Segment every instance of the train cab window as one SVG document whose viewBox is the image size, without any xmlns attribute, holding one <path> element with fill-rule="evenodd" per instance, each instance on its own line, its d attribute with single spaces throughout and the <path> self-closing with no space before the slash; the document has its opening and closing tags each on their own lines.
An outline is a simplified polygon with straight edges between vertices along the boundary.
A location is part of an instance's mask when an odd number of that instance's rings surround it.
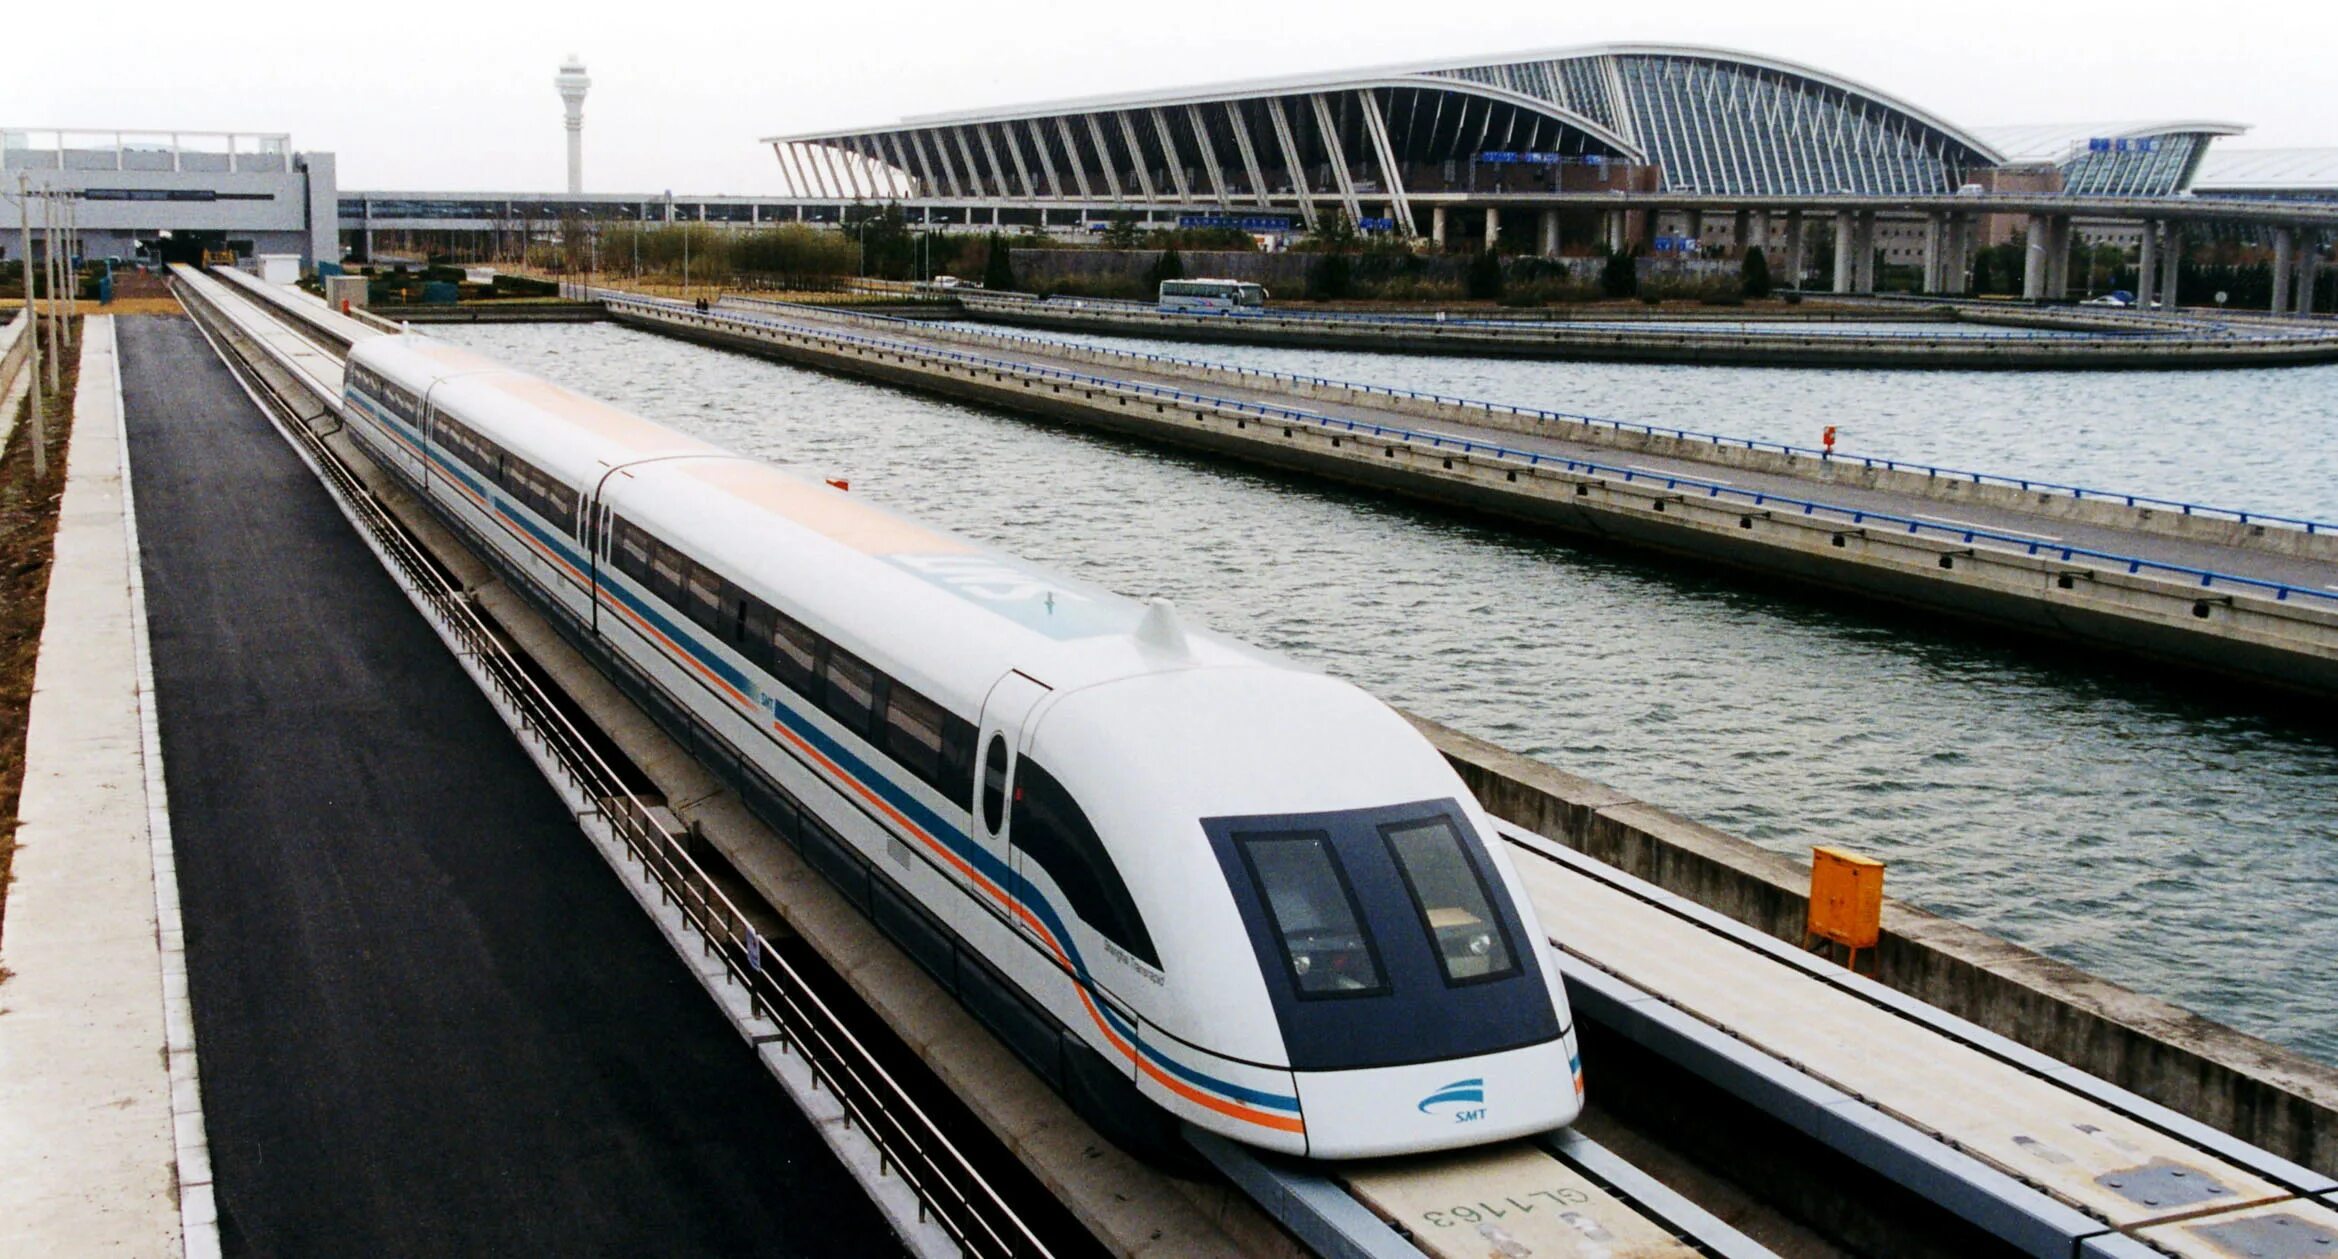
<svg viewBox="0 0 2338 1259">
<path fill-rule="evenodd" d="M 1295 993 L 1302 1000 L 1376 996 L 1389 991 L 1382 967 L 1353 890 L 1325 831 L 1235 833 L 1233 837 L 1267 910 Z"/>
<path fill-rule="evenodd" d="M 1008 748 L 1004 738 L 994 734 L 985 753 L 981 794 L 982 812 L 987 831 L 994 835 L 999 831 L 1004 821 L 1008 767 Z"/>
<path fill-rule="evenodd" d="M 771 662 L 773 675 L 785 685 L 808 698 L 816 698 L 817 690 L 815 684 L 819 675 L 822 640 L 809 629 L 786 615 L 775 612 L 771 641 Z"/>
<path fill-rule="evenodd" d="M 728 630 L 723 613 L 724 580 L 704 567 L 693 567 L 688 580 L 686 615 L 702 627 L 724 638 L 728 638 Z"/>
<path fill-rule="evenodd" d="M 1484 873 L 1466 849 L 1451 819 L 1441 816 L 1384 825 L 1380 828 L 1449 983 L 1457 985 L 1495 980 L 1515 974 L 1519 968 L 1507 932 L 1493 908 Z"/>
<path fill-rule="evenodd" d="M 867 738 L 874 732 L 878 674 L 872 667 L 843 651 L 831 648 L 823 670 L 824 684 L 820 698 L 822 708 L 855 733 Z"/>
<path fill-rule="evenodd" d="M 1109 940 L 1147 964 L 1158 968 L 1158 955 L 1126 885 L 1095 830 L 1068 792 L 1037 762 L 1026 756 L 1018 766 L 1012 799 L 1010 842 L 1048 873 L 1063 894 L 1071 911 Z"/>
</svg>

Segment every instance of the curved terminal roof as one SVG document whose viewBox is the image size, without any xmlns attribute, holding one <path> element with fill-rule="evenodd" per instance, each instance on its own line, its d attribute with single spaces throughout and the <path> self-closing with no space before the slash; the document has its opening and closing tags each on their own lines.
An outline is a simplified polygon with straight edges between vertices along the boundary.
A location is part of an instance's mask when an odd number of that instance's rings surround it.
<svg viewBox="0 0 2338 1259">
<path fill-rule="evenodd" d="M 1954 190 L 1966 171 L 2002 164 L 2004 157 L 1988 140 L 1906 100 L 1850 78 L 1782 58 L 1694 44 L 1611 43 L 1475 57 L 1459 57 L 914 116 L 875 127 L 769 136 L 783 163 L 803 163 L 813 183 L 863 182 L 1017 200 L 1055 182 L 1046 165 L 1114 171 L 1124 183 L 1149 183 L 1140 198 L 1114 194 L 1109 200 L 1200 204 L 1210 169 L 1259 161 L 1255 174 L 1301 204 L 1373 179 L 1371 164 L 1472 163 L 1481 152 L 1541 160 L 1602 160 L 1657 167 L 1668 189 L 1714 193 L 1942 193 Z M 1269 114 L 1310 115 L 1317 101 L 1338 102 L 1340 118 L 1273 121 Z M 1345 101 L 1366 99 L 1379 120 L 1351 118 Z M 1338 181 L 1333 156 L 1357 168 Z M 1423 103 L 1432 92 L 1471 99 Z M 1554 124 L 1520 128 L 1524 114 Z M 815 162 L 790 148 L 824 149 Z M 871 179 L 874 167 L 900 175 Z M 1101 120 L 1106 135 L 1085 132 Z"/>
<path fill-rule="evenodd" d="M 1990 126 L 1976 129 L 1976 134 L 1994 146 L 2010 162 L 2050 162 L 2058 164 L 2086 152 L 2094 139 L 2152 139 L 2182 136 L 2223 137 L 2243 135 L 2249 128 L 2245 124 L 2207 120 L 2083 122 Z"/>
<path fill-rule="evenodd" d="M 2338 148 L 2215 149 L 2207 158 L 2192 187 L 2200 193 L 2338 193 Z"/>
</svg>

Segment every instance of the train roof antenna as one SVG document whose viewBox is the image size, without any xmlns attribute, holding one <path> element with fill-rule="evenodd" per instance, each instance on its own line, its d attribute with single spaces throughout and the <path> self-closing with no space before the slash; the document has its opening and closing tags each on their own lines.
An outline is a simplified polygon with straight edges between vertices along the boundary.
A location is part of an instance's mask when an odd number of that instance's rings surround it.
<svg viewBox="0 0 2338 1259">
<path fill-rule="evenodd" d="M 1147 600 L 1145 611 L 1133 634 L 1141 646 L 1169 655 L 1184 657 L 1191 654 L 1183 628 L 1170 601 L 1159 597 Z"/>
</svg>

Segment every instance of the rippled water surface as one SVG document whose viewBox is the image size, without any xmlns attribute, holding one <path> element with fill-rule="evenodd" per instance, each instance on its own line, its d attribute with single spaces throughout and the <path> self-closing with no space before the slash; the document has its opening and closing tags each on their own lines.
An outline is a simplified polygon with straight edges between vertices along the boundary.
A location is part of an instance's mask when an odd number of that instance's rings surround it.
<svg viewBox="0 0 2338 1259">
<path fill-rule="evenodd" d="M 2214 505 L 2338 522 L 2338 365 L 2187 372 L 1886 372 L 1815 368 L 1757 368 L 1546 362 L 1493 358 L 1389 355 L 1100 337 L 1049 331 L 1047 337 L 1740 437 L 1817 446 L 1826 425 L 1838 427 L 1838 450 Z"/>
<path fill-rule="evenodd" d="M 1784 851 L 1833 842 L 1887 858 L 1894 894 L 2335 1063 L 2338 1054 L 2338 737 L 1899 620 L 1839 613 L 1680 570 L 1597 554 L 1331 489 L 890 391 L 608 326 L 448 328 L 444 335 L 735 448 L 811 464 L 866 496 L 1132 595 L 1162 594 L 1211 625 L 1330 669 L 1401 705 Z M 1970 435 L 1976 424 L 2009 442 L 1988 466 L 2043 465 L 2054 425 L 2085 432 L 2091 479 L 2172 489 L 2167 469 L 2213 459 L 2287 484 L 2291 508 L 2338 515 L 2330 484 L 2338 373 L 2323 369 L 2210 376 L 1980 376 L 1625 368 L 1305 355 L 1321 373 L 1481 392 L 1619 415 L 1678 418 L 1739 432 L 1769 414 L 1774 437 L 1833 421 L 1865 444 L 1907 453 L 1920 437 L 1958 461 L 1995 450 Z M 1262 361 L 1276 356 L 1213 346 L 1203 353 Z"/>
</svg>

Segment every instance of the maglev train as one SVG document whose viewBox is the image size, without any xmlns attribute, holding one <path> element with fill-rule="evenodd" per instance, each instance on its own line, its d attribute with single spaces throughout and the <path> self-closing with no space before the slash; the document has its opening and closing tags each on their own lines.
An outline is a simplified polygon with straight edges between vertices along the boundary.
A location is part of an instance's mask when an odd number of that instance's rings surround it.
<svg viewBox="0 0 2338 1259">
<path fill-rule="evenodd" d="M 488 555 L 615 679 L 735 783 L 743 798 L 1100 1129 L 1142 1152 L 1172 1148 L 1178 1119 L 1255 1147 L 1332 1160 L 1481 1144 L 1568 1125 L 1581 1110 L 1582 1082 L 1574 1030 L 1548 942 L 1489 820 L 1439 753 L 1397 713 L 1350 684 L 1184 624 L 1168 606 L 1115 596 L 915 522 L 815 477 L 720 448 L 444 343 L 409 333 L 359 342 L 346 365 L 346 422 L 364 445 Z"/>
</svg>

